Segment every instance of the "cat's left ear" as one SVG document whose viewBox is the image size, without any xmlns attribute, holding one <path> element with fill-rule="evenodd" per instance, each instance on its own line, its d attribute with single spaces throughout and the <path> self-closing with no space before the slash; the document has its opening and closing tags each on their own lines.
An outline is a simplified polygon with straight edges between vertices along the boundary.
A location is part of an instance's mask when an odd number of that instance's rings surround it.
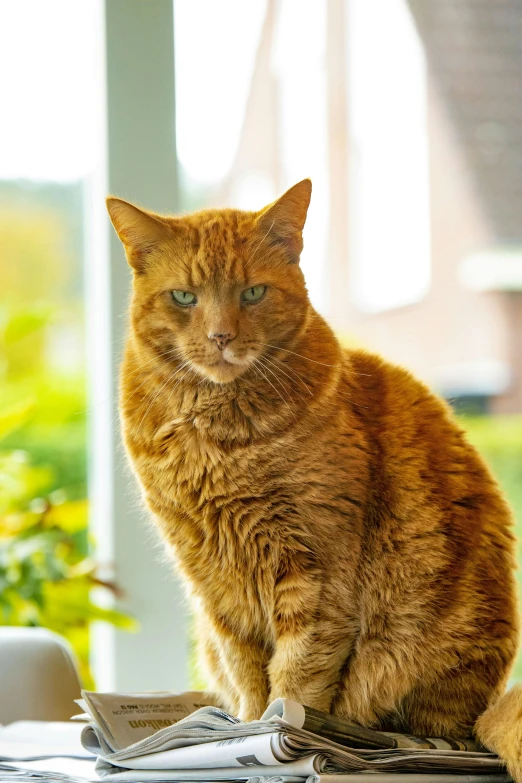
<svg viewBox="0 0 522 783">
<path fill-rule="evenodd" d="M 142 274 L 146 271 L 147 259 L 153 249 L 160 243 L 172 237 L 172 231 L 168 224 L 159 217 L 143 210 L 124 200 L 114 197 L 107 197 L 106 203 L 110 218 L 118 236 L 124 246 L 128 262 L 137 273 Z"/>
<path fill-rule="evenodd" d="M 302 231 L 304 227 L 312 191 L 312 184 L 310 179 L 305 179 L 295 185 L 287 191 L 278 199 L 260 212 L 257 221 L 260 231 L 264 231 L 273 242 L 281 245 L 287 252 L 291 263 L 298 263 L 300 254 L 303 248 Z"/>
</svg>

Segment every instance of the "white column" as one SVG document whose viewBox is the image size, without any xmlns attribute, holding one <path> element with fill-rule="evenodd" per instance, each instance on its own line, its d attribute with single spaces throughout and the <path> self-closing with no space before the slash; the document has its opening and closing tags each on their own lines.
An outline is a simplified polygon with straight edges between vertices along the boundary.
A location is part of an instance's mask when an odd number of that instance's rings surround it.
<svg viewBox="0 0 522 783">
<path fill-rule="evenodd" d="M 105 39 L 100 48 L 100 88 L 101 92 L 100 133 L 105 162 L 94 177 L 86 201 L 87 265 L 87 313 L 91 382 L 91 453 L 90 487 L 92 528 L 98 544 L 97 560 L 108 565 L 106 575 L 112 574 L 125 596 L 117 605 L 131 612 L 141 625 L 139 633 L 128 633 L 100 626 L 93 633 L 93 665 L 98 688 L 125 691 L 172 689 L 187 689 L 187 625 L 181 590 L 155 537 L 126 460 L 121 441 L 117 407 L 117 379 L 126 326 L 131 275 L 120 243 L 109 224 L 103 198 L 109 192 L 160 212 L 175 212 L 178 206 L 175 136 L 173 0 L 101 0 L 98 10 Z"/>
</svg>

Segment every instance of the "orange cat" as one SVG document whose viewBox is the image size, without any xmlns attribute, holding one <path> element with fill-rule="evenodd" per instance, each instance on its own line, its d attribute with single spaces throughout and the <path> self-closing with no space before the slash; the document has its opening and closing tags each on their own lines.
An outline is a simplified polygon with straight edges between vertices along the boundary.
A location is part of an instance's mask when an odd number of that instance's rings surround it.
<svg viewBox="0 0 522 783">
<path fill-rule="evenodd" d="M 298 259 L 312 184 L 306 179 L 262 211 L 208 210 L 182 217 L 160 217 L 115 198 L 108 198 L 109 213 L 134 272 L 131 326 L 123 365 L 121 407 L 126 445 L 145 497 L 190 594 L 198 624 L 200 655 L 212 686 L 230 711 L 247 720 L 258 718 L 272 698 L 284 696 L 371 726 L 387 726 L 427 735 L 471 735 L 478 716 L 503 692 L 517 648 L 518 627 L 513 570 L 515 566 L 511 514 L 493 478 L 454 420 L 449 408 L 408 372 L 366 352 L 341 349 L 331 329 L 310 305 Z"/>
</svg>

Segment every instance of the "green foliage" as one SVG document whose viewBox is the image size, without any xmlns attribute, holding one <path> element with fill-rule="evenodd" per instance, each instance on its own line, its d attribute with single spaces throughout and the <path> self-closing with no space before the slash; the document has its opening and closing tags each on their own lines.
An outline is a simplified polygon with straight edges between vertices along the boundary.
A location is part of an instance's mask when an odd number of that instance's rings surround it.
<svg viewBox="0 0 522 783">
<path fill-rule="evenodd" d="M 47 305 L 56 300 L 56 295 L 65 293 L 72 269 L 67 248 L 67 229 L 61 216 L 54 210 L 42 204 L 26 204 L 20 206 L 0 201 L 0 235 L 2 243 L 2 264 L 0 264 L 0 287 L 3 292 L 3 299 L 12 304 L 17 304 L 23 302 L 32 304 L 43 302 Z M 27 277 L 27 270 L 32 274 Z"/>
<path fill-rule="evenodd" d="M 105 621 L 127 630 L 135 628 L 135 624 L 129 617 L 96 604 L 91 597 L 92 589 L 101 587 L 114 592 L 114 586 L 100 581 L 96 574 L 96 565 L 88 555 L 88 505 L 85 499 L 69 500 L 65 490 L 56 488 L 56 472 L 48 465 L 35 465 L 26 451 L 17 450 L 0 452 L 0 623 L 6 625 L 45 626 L 69 638 L 77 652 L 83 683 L 93 685 L 88 665 L 88 628 L 92 621 Z M 22 412 L 29 416 L 32 407 L 19 405 L 2 412 L 0 419 L 5 433 L 23 424 Z"/>
<path fill-rule="evenodd" d="M 76 652 L 83 684 L 88 687 L 94 686 L 89 667 L 89 626 L 94 621 L 104 621 L 126 630 L 135 629 L 135 622 L 126 615 L 101 605 L 93 599 L 93 588 L 117 593 L 115 586 L 101 581 L 97 575 L 95 562 L 89 554 L 94 548 L 88 534 L 88 504 L 86 497 L 85 385 L 82 377 L 60 375 L 49 368 L 37 351 L 45 346 L 47 325 L 58 315 L 42 308 L 11 308 L 9 312 L 4 308 L 0 333 L 0 354 L 4 379 L 0 393 L 0 625 L 46 626 L 68 638 Z M 9 355 L 25 352 L 25 363 L 17 362 L 15 372 Z M 30 350 L 21 350 L 27 339 L 32 341 Z"/>
</svg>

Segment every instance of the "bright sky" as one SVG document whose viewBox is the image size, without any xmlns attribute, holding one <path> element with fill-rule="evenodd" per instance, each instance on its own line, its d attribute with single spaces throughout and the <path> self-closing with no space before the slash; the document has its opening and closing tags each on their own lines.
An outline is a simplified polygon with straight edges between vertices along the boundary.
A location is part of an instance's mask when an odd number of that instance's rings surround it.
<svg viewBox="0 0 522 783">
<path fill-rule="evenodd" d="M 175 33 L 178 154 L 181 163 L 193 179 L 203 182 L 219 180 L 226 174 L 233 160 L 242 124 L 243 116 L 266 8 L 266 0 L 175 0 Z"/>
<path fill-rule="evenodd" d="M 92 169 L 97 150 L 94 141 L 97 137 L 94 125 L 99 115 L 96 105 L 101 99 L 96 80 L 100 25 L 99 0 L 0 0 L 0 104 L 2 116 L 0 126 L 0 179 L 26 178 L 40 180 L 70 181 L 83 177 Z M 204 182 L 218 181 L 227 171 L 233 159 L 240 131 L 248 90 L 267 0 L 175 0 L 178 122 L 178 141 L 180 161 L 192 179 Z"/>
<path fill-rule="evenodd" d="M 26 178 L 41 180 L 73 180 L 83 176 L 91 168 L 93 151 L 91 117 L 95 86 L 92 76 L 95 38 L 96 2 L 91 0 L 0 0 L 0 101 L 1 111 L 0 136 L 0 179 Z"/>
</svg>

